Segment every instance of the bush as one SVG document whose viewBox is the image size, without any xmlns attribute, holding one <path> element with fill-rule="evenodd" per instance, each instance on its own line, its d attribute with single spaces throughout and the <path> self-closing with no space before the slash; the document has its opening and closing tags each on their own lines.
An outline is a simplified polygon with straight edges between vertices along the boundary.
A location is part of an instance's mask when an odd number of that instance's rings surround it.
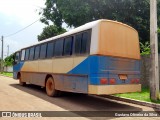
<svg viewBox="0 0 160 120">
<path fill-rule="evenodd" d="M 144 44 L 140 42 L 140 47 L 141 55 L 149 55 L 151 53 L 150 44 L 148 41 L 144 43 Z"/>
</svg>

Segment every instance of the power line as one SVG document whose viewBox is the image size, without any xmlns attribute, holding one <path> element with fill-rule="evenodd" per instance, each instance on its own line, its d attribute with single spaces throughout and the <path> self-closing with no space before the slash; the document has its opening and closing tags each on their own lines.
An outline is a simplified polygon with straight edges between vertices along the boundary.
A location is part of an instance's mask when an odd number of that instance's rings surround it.
<svg viewBox="0 0 160 120">
<path fill-rule="evenodd" d="M 10 37 L 24 30 L 29 27 L 35 23 L 41 19 L 39 19 L 37 20 L 25 27 L 11 34 L 4 36 L 5 38 Z"/>
</svg>

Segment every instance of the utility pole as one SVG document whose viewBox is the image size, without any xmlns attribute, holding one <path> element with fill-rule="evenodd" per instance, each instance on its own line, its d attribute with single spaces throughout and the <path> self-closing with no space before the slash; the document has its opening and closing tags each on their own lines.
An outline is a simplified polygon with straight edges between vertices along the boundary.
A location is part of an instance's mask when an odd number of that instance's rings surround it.
<svg viewBox="0 0 160 120">
<path fill-rule="evenodd" d="M 158 58 L 158 42 L 157 27 L 157 0 L 150 0 L 150 40 L 151 56 L 151 69 L 150 73 L 151 71 L 150 82 L 150 96 L 151 100 L 158 100 L 159 98 L 159 73 Z"/>
<path fill-rule="evenodd" d="M 9 55 L 9 45 L 7 45 L 7 58 Z"/>
<path fill-rule="evenodd" d="M 2 41 L 2 45 L 1 56 L 1 73 L 3 73 L 3 43 L 4 45 L 3 40 L 3 35 L 1 41 Z"/>
</svg>

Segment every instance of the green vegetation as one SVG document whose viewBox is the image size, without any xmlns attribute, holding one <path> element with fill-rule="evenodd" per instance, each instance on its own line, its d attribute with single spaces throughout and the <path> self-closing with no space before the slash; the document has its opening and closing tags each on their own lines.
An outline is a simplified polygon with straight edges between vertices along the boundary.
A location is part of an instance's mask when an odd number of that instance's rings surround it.
<svg viewBox="0 0 160 120">
<path fill-rule="evenodd" d="M 149 55 L 151 53 L 150 44 L 148 41 L 144 43 L 144 44 L 140 42 L 141 55 Z"/>
<path fill-rule="evenodd" d="M 156 101 L 151 101 L 150 98 L 150 92 L 149 88 L 142 88 L 142 91 L 141 92 L 129 93 L 121 94 L 117 94 L 114 96 L 120 97 L 129 98 L 142 101 L 150 102 L 159 103 L 160 105 L 160 100 Z"/>
<path fill-rule="evenodd" d="M 40 14 L 42 15 L 41 22 L 42 22 L 48 25 L 49 23 L 53 23 L 55 25 L 59 27 L 62 27 L 62 23 L 66 23 L 69 27 L 77 27 L 91 21 L 99 19 L 105 19 L 116 20 L 127 24 L 133 27 L 138 31 L 140 38 L 141 42 L 144 43 L 149 40 L 150 18 L 150 1 L 148 0 L 46 0 L 45 5 L 46 5 L 44 9 L 43 8 Z M 158 26 L 160 26 L 160 0 L 157 0 L 158 4 Z"/>
<path fill-rule="evenodd" d="M 67 31 L 63 28 L 59 27 L 58 27 L 54 25 L 48 25 L 50 26 L 46 26 L 45 29 L 44 27 L 42 32 L 39 36 L 38 34 L 38 41 L 39 41 L 52 37 L 63 33 Z"/>
<path fill-rule="evenodd" d="M 12 66 L 14 59 L 13 61 L 13 57 L 14 55 L 12 53 L 11 55 L 5 58 L 4 61 L 4 66 Z"/>
<path fill-rule="evenodd" d="M 13 73 L 11 72 L 2 72 L 4 73 L 0 73 L 2 75 L 10 77 L 13 77 Z"/>
<path fill-rule="evenodd" d="M 140 40 L 141 43 L 145 44 L 145 42 L 150 40 L 150 36 L 149 32 L 150 28 L 150 1 L 148 0 L 46 0 L 45 4 L 45 8 L 41 10 L 40 15 L 42 15 L 41 20 L 41 22 L 47 25 L 51 24 L 60 28 L 62 28 L 62 24 L 65 23 L 70 27 L 77 27 L 82 25 L 88 22 L 93 21 L 99 19 L 106 19 L 115 20 L 121 22 L 122 22 L 131 26 L 137 30 L 139 34 Z M 158 4 L 157 6 L 158 14 L 158 26 L 160 26 L 160 0 L 157 0 Z M 143 54 L 148 54 L 148 49 L 147 51 L 141 53 Z M 158 43 L 159 49 L 160 47 L 160 37 L 159 38 L 159 45 Z M 158 31 L 159 37 L 160 35 L 160 30 L 159 28 Z M 160 53 L 160 49 L 159 50 Z"/>
<path fill-rule="evenodd" d="M 160 28 L 158 28 L 158 33 L 160 33 Z"/>
</svg>

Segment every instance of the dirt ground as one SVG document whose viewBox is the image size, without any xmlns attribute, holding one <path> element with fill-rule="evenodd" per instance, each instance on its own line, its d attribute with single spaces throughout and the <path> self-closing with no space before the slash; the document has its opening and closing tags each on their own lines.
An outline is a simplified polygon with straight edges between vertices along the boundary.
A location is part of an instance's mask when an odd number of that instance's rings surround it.
<svg viewBox="0 0 160 120">
<path fill-rule="evenodd" d="M 1 112 L 6 111 L 36 111 L 34 112 L 43 111 L 68 111 L 71 113 L 76 115 L 76 117 L 52 117 L 32 118 L 16 118 L 0 117 L 0 120 L 50 120 L 54 119 L 54 120 L 58 119 L 63 120 L 81 120 L 79 119 L 88 120 L 92 120 L 90 119 L 97 120 L 104 120 L 113 119 L 117 120 L 121 119 L 128 120 L 128 119 L 135 120 L 143 120 L 141 119 L 149 120 L 153 119 L 154 120 L 159 120 L 160 118 L 158 117 L 90 117 L 78 115 L 72 111 L 125 111 L 155 111 L 155 109 L 148 107 L 118 101 L 105 98 L 97 97 L 92 95 L 88 95 L 65 93 L 63 96 L 55 98 L 53 97 L 48 97 L 45 92 L 45 89 L 38 86 L 30 85 L 28 85 L 24 87 L 19 85 L 18 81 L 8 77 L 0 76 L 0 110 Z"/>
</svg>

